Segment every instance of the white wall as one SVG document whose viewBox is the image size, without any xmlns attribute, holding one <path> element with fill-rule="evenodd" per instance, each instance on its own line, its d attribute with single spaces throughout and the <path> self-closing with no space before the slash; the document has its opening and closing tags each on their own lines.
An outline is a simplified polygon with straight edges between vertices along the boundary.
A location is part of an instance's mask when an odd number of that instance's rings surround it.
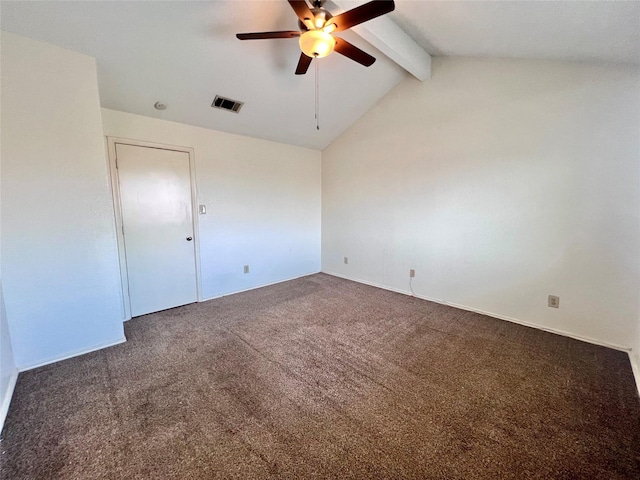
<svg viewBox="0 0 640 480">
<path fill-rule="evenodd" d="M 95 62 L 92 58 L 53 46 L 3 32 L 1 46 L 2 88 L 2 130 L 1 134 L 2 194 L 2 274 L 6 311 L 16 364 L 21 369 L 123 340 L 120 282 L 113 213 L 102 132 Z"/>
<path fill-rule="evenodd" d="M 15 362 L 14 357 L 6 314 L 3 289 L 0 274 L 0 431 L 1 433 L 6 418 L 17 378 L 18 372 Z M 0 239 L 2 231 L 2 223 L 0 220 Z M 0 270 L 2 265 L 1 258 L 1 248 L 0 251 Z M 1 161 L 0 163 L 0 179 L 1 177 Z M 0 199 L 1 197 L 1 181 L 0 183 Z M 0 126 L 1 124 L 1 115 L 0 117 Z"/>
<path fill-rule="evenodd" d="M 313 150 L 230 134 L 111 110 L 103 108 L 104 135 L 172 145 L 191 147 L 195 149 L 197 202 L 207 206 L 207 214 L 199 216 L 199 236 L 203 298 L 207 299 L 320 271 L 321 167 L 320 152 Z M 250 265 L 250 274 L 243 274 L 243 265 Z"/>
<path fill-rule="evenodd" d="M 640 85 L 638 68 L 531 61 L 438 58 L 434 60 L 432 80 L 421 83 L 411 78 L 403 82 L 323 152 L 322 257 L 324 271 L 402 291 L 409 291 L 409 268 L 416 268 L 415 294 L 617 346 L 631 347 L 639 319 L 640 263 Z M 547 308 L 547 294 L 560 295 L 560 309 Z"/>
</svg>

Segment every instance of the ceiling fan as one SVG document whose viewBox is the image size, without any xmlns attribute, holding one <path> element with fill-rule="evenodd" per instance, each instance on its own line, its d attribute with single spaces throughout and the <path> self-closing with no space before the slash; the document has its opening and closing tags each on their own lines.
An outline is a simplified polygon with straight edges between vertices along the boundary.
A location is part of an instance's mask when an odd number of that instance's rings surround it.
<svg viewBox="0 0 640 480">
<path fill-rule="evenodd" d="M 352 44 L 341 38 L 333 36 L 333 32 L 340 32 L 394 10 L 395 5 L 393 0 L 374 0 L 335 16 L 323 8 L 324 0 L 313 0 L 311 9 L 305 0 L 287 0 L 299 18 L 298 24 L 300 31 L 285 31 L 250 33 L 240 33 L 236 35 L 239 40 L 247 40 L 289 38 L 299 37 L 299 41 L 302 52 L 299 59 L 295 74 L 301 75 L 306 73 L 313 59 L 324 57 L 335 51 L 367 67 L 375 63 L 375 58 Z"/>
</svg>

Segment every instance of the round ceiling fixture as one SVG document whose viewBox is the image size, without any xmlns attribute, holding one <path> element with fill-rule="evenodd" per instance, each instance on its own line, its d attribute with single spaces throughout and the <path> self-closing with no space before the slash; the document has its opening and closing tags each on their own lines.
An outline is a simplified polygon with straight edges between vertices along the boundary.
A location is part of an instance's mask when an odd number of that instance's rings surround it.
<svg viewBox="0 0 640 480">
<path fill-rule="evenodd" d="M 299 41 L 300 46 L 305 55 L 312 58 L 322 58 L 330 54 L 334 49 L 336 42 L 335 38 L 331 35 L 321 30 L 311 30 L 301 34 Z"/>
<path fill-rule="evenodd" d="M 158 110 L 163 111 L 161 110 L 166 110 L 167 106 L 167 105 L 159 101 L 155 103 L 154 106 L 155 109 Z"/>
</svg>

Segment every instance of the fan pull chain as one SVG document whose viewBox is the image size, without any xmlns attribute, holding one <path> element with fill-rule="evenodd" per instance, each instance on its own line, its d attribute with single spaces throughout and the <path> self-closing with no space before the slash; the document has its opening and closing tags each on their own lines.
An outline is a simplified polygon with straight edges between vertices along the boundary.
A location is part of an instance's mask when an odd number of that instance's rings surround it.
<svg viewBox="0 0 640 480">
<path fill-rule="evenodd" d="M 315 109 L 316 129 L 319 130 L 319 62 L 316 53 L 315 58 L 315 97 Z"/>
</svg>

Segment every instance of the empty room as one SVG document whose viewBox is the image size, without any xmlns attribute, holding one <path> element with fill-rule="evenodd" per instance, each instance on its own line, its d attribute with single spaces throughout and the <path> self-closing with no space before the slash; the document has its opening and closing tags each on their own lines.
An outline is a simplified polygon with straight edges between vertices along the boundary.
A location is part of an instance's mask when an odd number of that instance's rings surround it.
<svg viewBox="0 0 640 480">
<path fill-rule="evenodd" d="M 217 0 L 211 1 L 1 1 L 0 6 L 0 307 L 0 479 L 638 479 L 640 473 L 640 1 Z"/>
</svg>

